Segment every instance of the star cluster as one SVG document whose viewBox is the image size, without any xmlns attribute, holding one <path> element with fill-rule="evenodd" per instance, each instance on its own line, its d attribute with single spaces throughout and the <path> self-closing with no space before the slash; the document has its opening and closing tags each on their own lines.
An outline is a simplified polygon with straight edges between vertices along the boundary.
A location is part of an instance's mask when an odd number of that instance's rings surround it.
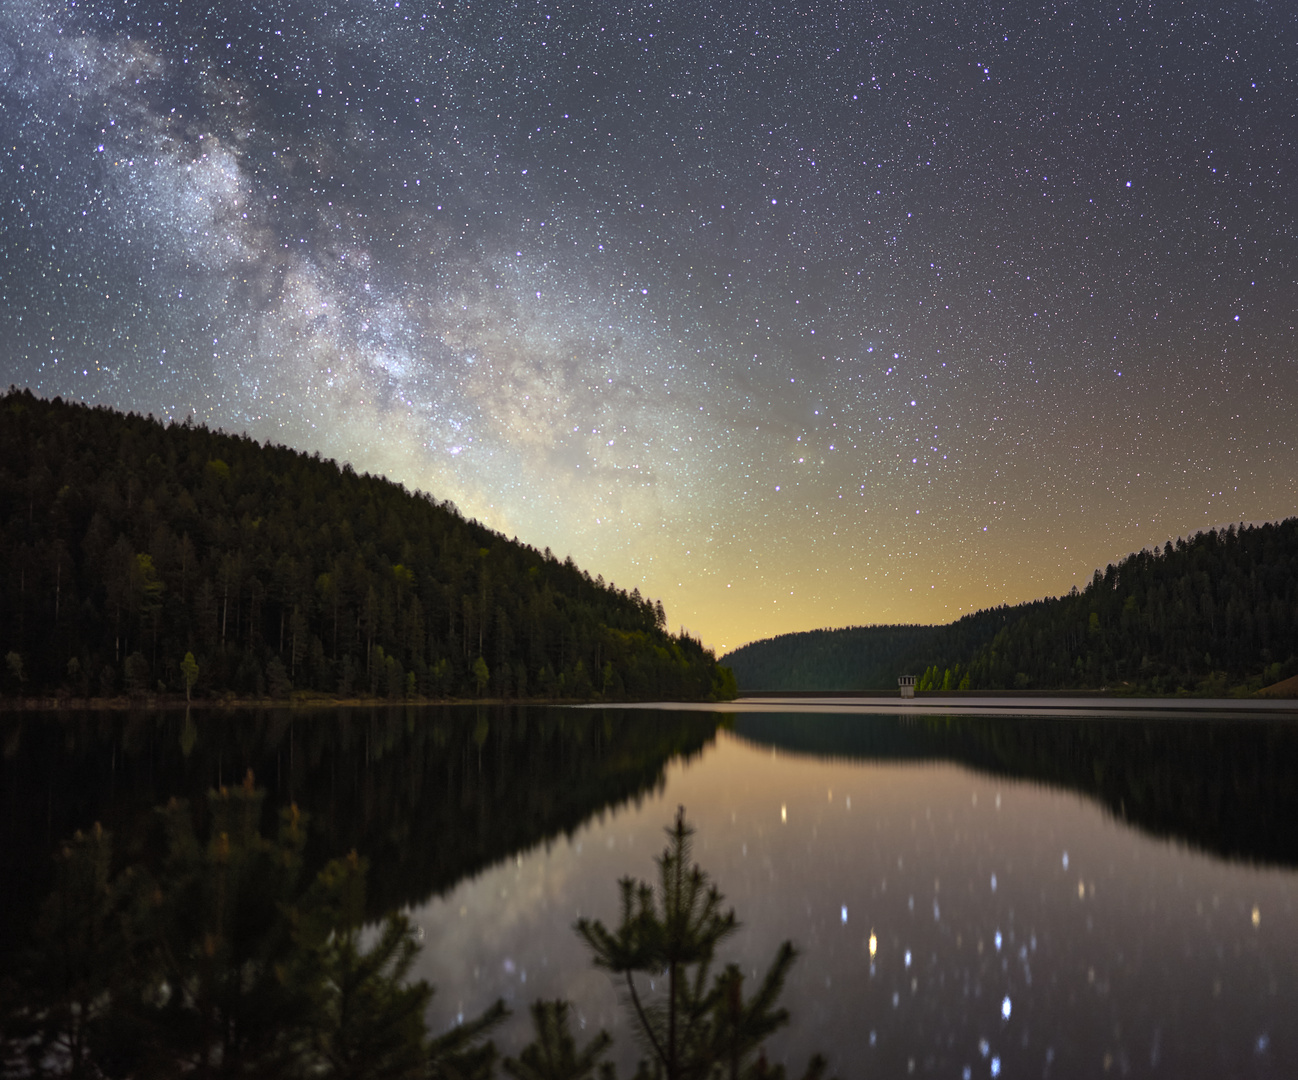
<svg viewBox="0 0 1298 1080">
<path fill-rule="evenodd" d="M 1128 551 L 1212 524 L 1292 515 L 1298 494 L 1294 308 L 1298 287 L 1296 24 L 1277 6 L 1202 11 L 1183 4 L 812 4 L 220 0 L 13 0 L 0 8 L 0 374 L 35 391 L 204 422 L 335 456 L 452 499 L 468 514 L 666 601 L 670 616 L 721 649 L 786 629 L 878 621 L 943 621 L 975 608 L 1060 591 Z"/>
</svg>

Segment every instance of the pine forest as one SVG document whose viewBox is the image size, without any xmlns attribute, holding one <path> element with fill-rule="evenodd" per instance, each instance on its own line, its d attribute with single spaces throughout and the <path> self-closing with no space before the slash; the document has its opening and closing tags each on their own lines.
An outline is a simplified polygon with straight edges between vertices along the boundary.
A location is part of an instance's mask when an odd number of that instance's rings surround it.
<svg viewBox="0 0 1298 1080">
<path fill-rule="evenodd" d="M 869 626 L 791 634 L 752 643 L 725 656 L 743 690 L 896 689 L 898 675 L 915 674 L 919 691 L 1102 690 L 1130 693 L 1220 695 L 1256 692 L 1298 674 L 1298 517 L 1277 523 L 1235 526 L 1199 533 L 1130 556 L 1095 573 L 1085 588 L 1054 598 L 984 610 L 942 626 Z"/>
<path fill-rule="evenodd" d="M 572 563 L 505 537 L 459 513 L 452 504 L 316 456 L 197 426 L 35 397 L 13 388 L 0 401 L 0 687 L 7 697 L 108 698 L 160 694 L 243 699 L 335 695 L 341 698 L 702 699 L 734 696 L 733 677 L 696 638 L 668 633 L 662 604 L 605 583 Z"/>
</svg>

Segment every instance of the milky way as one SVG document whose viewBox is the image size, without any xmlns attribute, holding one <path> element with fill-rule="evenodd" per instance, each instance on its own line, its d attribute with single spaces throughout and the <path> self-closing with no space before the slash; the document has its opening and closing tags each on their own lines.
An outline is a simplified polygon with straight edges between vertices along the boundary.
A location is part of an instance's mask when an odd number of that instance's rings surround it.
<svg viewBox="0 0 1298 1080">
<path fill-rule="evenodd" d="M 850 623 L 945 620 L 975 608 L 1063 590 L 1126 552 L 1222 522 L 1282 517 L 1298 511 L 1296 304 L 1298 297 L 1298 22 L 1287 4 L 1206 13 L 1186 4 L 774 4 L 343 3 L 8 0 L 0 13 L 0 376 L 35 391 L 218 426 L 329 455 L 455 501 L 467 515 L 665 601 L 671 618 L 720 648 L 783 630 Z"/>
</svg>

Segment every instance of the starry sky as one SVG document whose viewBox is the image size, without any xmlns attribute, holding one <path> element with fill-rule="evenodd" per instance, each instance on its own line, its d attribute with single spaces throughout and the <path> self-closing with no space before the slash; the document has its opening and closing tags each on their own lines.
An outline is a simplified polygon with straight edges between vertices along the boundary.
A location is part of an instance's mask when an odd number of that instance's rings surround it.
<svg viewBox="0 0 1298 1080">
<path fill-rule="evenodd" d="M 1285 3 L 720 3 L 372 0 L 7 0 L 0 8 L 0 378 L 42 393 L 199 422 L 328 455 L 454 501 L 465 514 L 664 602 L 670 619 L 722 651 L 773 633 L 830 625 L 944 621 L 980 607 L 1061 592 L 1130 551 L 1227 521 L 1278 519 L 1298 511 L 1298 13 Z"/>
</svg>

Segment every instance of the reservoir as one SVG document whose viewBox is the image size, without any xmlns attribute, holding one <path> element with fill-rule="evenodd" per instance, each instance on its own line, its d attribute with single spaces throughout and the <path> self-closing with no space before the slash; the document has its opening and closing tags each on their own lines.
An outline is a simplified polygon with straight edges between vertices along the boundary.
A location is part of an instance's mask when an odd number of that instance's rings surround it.
<svg viewBox="0 0 1298 1080">
<path fill-rule="evenodd" d="M 784 939 L 799 950 L 782 998 L 792 1021 L 768 1042 L 768 1056 L 797 1075 L 815 1050 L 829 1058 L 831 1074 L 845 1076 L 1285 1076 L 1298 1074 L 1294 1013 L 1298 990 L 1298 726 L 1280 716 L 867 715 L 836 711 L 397 707 L 393 709 L 5 714 L 0 835 L 0 970 L 27 973 L 7 983 L 6 1009 L 48 993 L 30 959 L 59 880 L 53 856 L 73 833 L 101 824 L 113 837 L 113 870 L 150 861 L 149 823 L 171 799 L 186 800 L 202 837 L 207 790 L 255 782 L 266 835 L 289 804 L 304 812 L 303 880 L 352 850 L 367 862 L 366 920 L 405 911 L 422 945 L 409 974 L 436 986 L 426 1020 L 435 1033 L 477 1016 L 501 997 L 514 1014 L 494 1034 L 501 1051 L 514 1054 L 527 1039 L 526 1007 L 538 997 L 570 1000 L 578 1037 L 609 1030 L 621 1075 L 630 1075 L 639 1050 L 617 989 L 571 928 L 580 916 L 618 922 L 618 878 L 654 879 L 665 830 L 681 805 L 695 830 L 693 853 L 742 923 L 719 951 L 755 985 Z"/>
</svg>

